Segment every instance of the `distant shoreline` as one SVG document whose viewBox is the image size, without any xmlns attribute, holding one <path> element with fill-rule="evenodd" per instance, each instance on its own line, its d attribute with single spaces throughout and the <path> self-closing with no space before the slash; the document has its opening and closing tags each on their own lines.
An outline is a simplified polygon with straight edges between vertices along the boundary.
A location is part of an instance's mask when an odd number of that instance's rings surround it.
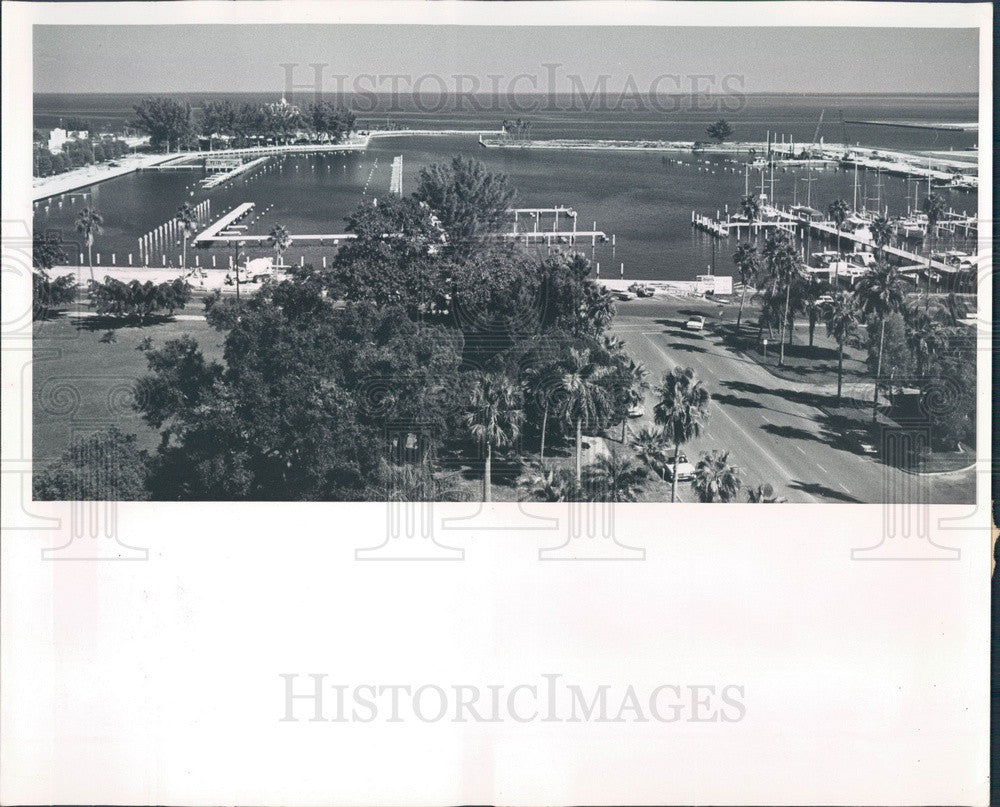
<svg viewBox="0 0 1000 807">
<path fill-rule="evenodd" d="M 965 132 L 978 131 L 979 127 L 978 123 L 914 122 L 871 120 L 844 120 L 844 124 L 856 124 L 926 130 Z"/>
</svg>

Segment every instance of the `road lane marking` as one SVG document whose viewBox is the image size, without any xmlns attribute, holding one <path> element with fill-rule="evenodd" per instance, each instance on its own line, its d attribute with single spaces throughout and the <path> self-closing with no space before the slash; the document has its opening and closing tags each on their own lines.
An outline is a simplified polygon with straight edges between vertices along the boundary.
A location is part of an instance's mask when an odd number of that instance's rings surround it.
<svg viewBox="0 0 1000 807">
<path fill-rule="evenodd" d="M 794 446 L 801 454 L 806 455 L 806 453 L 798 444 L 794 444 Z"/>
<path fill-rule="evenodd" d="M 776 460 L 773 455 L 756 440 L 719 404 L 715 402 L 717 410 L 724 415 L 762 454 L 780 473 L 787 480 L 792 479 L 793 475 Z M 663 357 L 670 369 L 680 365 L 670 357 L 668 353 L 653 340 L 649 339 L 650 343 Z M 803 490 L 797 491 L 814 503 L 819 503 L 815 497 Z"/>
<path fill-rule="evenodd" d="M 823 466 L 818 463 L 816 463 L 818 468 L 824 473 L 828 473 L 827 468 L 826 470 Z"/>
<path fill-rule="evenodd" d="M 838 482 L 839 485 L 845 493 L 851 494 L 851 492 L 846 486 L 841 483 Z"/>
</svg>

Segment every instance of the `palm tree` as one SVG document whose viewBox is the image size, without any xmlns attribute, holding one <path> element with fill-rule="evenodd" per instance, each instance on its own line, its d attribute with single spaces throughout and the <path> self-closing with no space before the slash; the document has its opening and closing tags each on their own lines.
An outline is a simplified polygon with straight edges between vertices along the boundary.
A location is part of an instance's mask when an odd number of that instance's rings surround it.
<svg viewBox="0 0 1000 807">
<path fill-rule="evenodd" d="M 846 201 L 842 199 L 836 199 L 828 206 L 828 215 L 835 224 L 837 232 L 837 249 L 840 259 L 844 258 L 841 248 L 841 235 L 844 224 L 848 217 L 850 209 Z M 836 279 L 839 273 L 839 260 L 838 262 L 834 282 L 837 283 Z"/>
<path fill-rule="evenodd" d="M 745 299 L 748 286 L 756 281 L 760 274 L 762 266 L 760 255 L 755 246 L 748 242 L 739 245 L 733 256 L 733 262 L 737 269 L 742 288 L 740 304 L 736 326 L 737 334 L 740 330 L 742 314 L 744 309 Z"/>
<path fill-rule="evenodd" d="M 649 374 L 643 364 L 637 363 L 630 357 L 626 369 L 628 374 L 629 386 L 626 392 L 626 398 L 630 410 L 636 407 L 643 402 L 645 392 L 651 388 L 648 379 Z M 627 412 L 622 424 L 622 434 L 621 443 L 625 442 L 629 415 Z"/>
<path fill-rule="evenodd" d="M 612 409 L 613 401 L 611 393 L 602 383 L 610 374 L 613 368 L 592 362 L 589 349 L 571 348 L 562 376 L 560 387 L 560 414 L 567 425 L 575 426 L 576 438 L 576 481 L 582 483 L 582 428 L 596 425 L 604 415 Z"/>
<path fill-rule="evenodd" d="M 275 249 L 276 257 L 276 265 L 280 266 L 282 263 L 282 258 L 283 252 L 292 244 L 292 239 L 285 226 L 281 225 L 275 225 L 270 232 L 268 239 L 268 244 Z"/>
<path fill-rule="evenodd" d="M 764 262 L 768 273 L 772 279 L 772 289 L 776 290 L 783 285 L 785 289 L 785 301 L 779 340 L 780 355 L 778 365 L 782 366 L 784 362 L 784 340 L 789 317 L 792 284 L 801 278 L 801 271 L 798 254 L 787 233 L 779 232 L 768 238 L 764 248 Z"/>
<path fill-rule="evenodd" d="M 491 502 L 491 469 L 493 448 L 511 445 L 519 436 L 524 417 L 522 406 L 522 390 L 511 382 L 507 376 L 482 374 L 473 388 L 469 410 L 464 417 L 470 434 L 484 445 L 485 451 L 483 486 L 483 501 Z"/>
<path fill-rule="evenodd" d="M 768 482 L 753 488 L 748 488 L 748 503 L 785 503 L 788 499 L 776 496 L 772 486 Z"/>
<path fill-rule="evenodd" d="M 543 414 L 540 441 L 540 461 L 544 464 L 548 416 L 559 393 L 563 367 L 562 359 L 556 359 L 548 362 L 531 366 L 526 371 L 527 387 L 532 390 L 531 396 L 537 405 L 541 406 Z"/>
<path fill-rule="evenodd" d="M 876 248 L 876 251 L 879 257 L 883 257 L 884 247 L 890 243 L 892 232 L 892 225 L 887 218 L 883 216 L 879 216 L 871 222 L 870 227 L 871 239 Z"/>
<path fill-rule="evenodd" d="M 838 291 L 834 296 L 833 301 L 826 307 L 826 323 L 828 335 L 837 341 L 839 350 L 838 366 L 837 405 L 841 404 L 844 351 L 845 344 L 855 331 L 858 323 L 858 308 L 855 296 L 845 291 Z"/>
<path fill-rule="evenodd" d="M 182 239 L 182 270 L 186 270 L 186 254 L 188 239 L 194 233 L 197 216 L 194 209 L 189 203 L 186 202 L 179 207 L 175 217 L 180 222 Z"/>
<path fill-rule="evenodd" d="M 666 461 L 666 454 L 668 446 L 668 442 L 662 429 L 655 429 L 648 426 L 643 426 L 638 433 L 633 436 L 631 444 L 638 458 L 662 478 Z"/>
<path fill-rule="evenodd" d="M 574 476 L 568 469 L 548 467 L 543 464 L 538 464 L 526 468 L 519 477 L 517 481 L 517 487 L 521 491 L 523 500 L 546 502 L 554 502 L 571 501 L 578 498 L 579 492 Z"/>
<path fill-rule="evenodd" d="M 914 306 L 907 308 L 904 312 L 907 344 L 916 364 L 918 377 L 922 379 L 933 361 L 947 344 L 947 332 L 944 326 L 926 313 Z"/>
<path fill-rule="evenodd" d="M 102 233 L 103 218 L 97 210 L 86 206 L 78 215 L 76 221 L 76 231 L 83 235 L 87 249 L 88 259 L 88 263 L 90 271 L 90 280 L 94 281 L 92 254 L 92 250 L 95 236 Z"/>
<path fill-rule="evenodd" d="M 890 314 L 901 310 L 905 301 L 902 278 L 897 268 L 883 261 L 879 261 L 874 268 L 863 276 L 859 281 L 855 292 L 862 315 L 870 322 L 876 319 L 880 322 L 880 338 L 875 378 L 875 389 L 873 399 L 873 422 L 877 421 L 878 392 L 883 352 L 886 320 Z"/>
<path fill-rule="evenodd" d="M 613 450 L 607 455 L 602 455 L 592 464 L 587 467 L 585 491 L 589 500 L 616 502 L 635 502 L 642 491 L 648 475 L 647 469 L 636 462 L 631 458 Z"/>
<path fill-rule="evenodd" d="M 925 310 L 929 305 L 931 274 L 932 266 L 931 245 L 936 239 L 936 226 L 943 216 L 945 209 L 944 201 L 938 194 L 928 194 L 922 201 L 922 210 L 927 218 L 928 262 L 927 295 L 925 302 Z"/>
<path fill-rule="evenodd" d="M 819 300 L 821 288 L 817 283 L 811 283 L 806 286 L 801 301 L 802 308 L 808 319 L 809 327 L 809 348 L 813 347 L 814 343 L 814 334 L 816 325 L 824 311 L 824 303 Z"/>
<path fill-rule="evenodd" d="M 741 198 L 741 209 L 744 216 L 747 220 L 752 239 L 755 243 L 756 239 L 756 233 L 753 229 L 753 223 L 759 219 L 761 210 L 759 198 L 755 195 L 749 194 Z"/>
<path fill-rule="evenodd" d="M 741 488 L 740 471 L 738 467 L 728 465 L 728 453 L 712 449 L 711 453 L 705 453 L 696 465 L 695 477 L 692 481 L 692 487 L 701 503 L 712 503 L 716 501 L 729 502 L 733 500 Z"/>
<path fill-rule="evenodd" d="M 677 467 L 681 445 L 700 435 L 703 421 L 707 419 L 710 395 L 691 368 L 682 368 L 678 366 L 671 372 L 664 375 L 662 384 L 654 390 L 660 399 L 654 407 L 654 419 L 657 424 L 663 426 L 665 434 L 672 440 L 674 447 L 671 502 L 676 501 L 677 481 Z"/>
</svg>

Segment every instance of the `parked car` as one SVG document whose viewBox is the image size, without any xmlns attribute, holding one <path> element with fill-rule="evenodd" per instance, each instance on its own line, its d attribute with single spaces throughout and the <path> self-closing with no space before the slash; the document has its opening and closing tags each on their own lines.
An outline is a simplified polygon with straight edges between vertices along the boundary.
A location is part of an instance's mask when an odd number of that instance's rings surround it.
<svg viewBox="0 0 1000 807">
<path fill-rule="evenodd" d="M 617 291 L 614 295 L 615 299 L 623 301 L 634 299 L 635 295 L 631 292 L 626 290 Z"/>
<path fill-rule="evenodd" d="M 630 408 L 627 415 L 631 418 L 637 418 L 645 416 L 645 409 L 644 404 L 640 402 Z"/>
<path fill-rule="evenodd" d="M 633 293 L 640 297 L 650 297 L 654 296 L 655 291 L 653 287 L 642 283 L 633 283 L 628 287 L 628 291 Z"/>
<path fill-rule="evenodd" d="M 848 441 L 857 449 L 868 455 L 877 455 L 879 450 L 870 442 L 872 438 L 868 432 L 862 429 L 850 429 L 845 435 Z"/>
<path fill-rule="evenodd" d="M 685 325 L 686 330 L 701 331 L 704 329 L 705 321 L 705 317 L 700 315 L 694 315 L 689 318 Z"/>
<path fill-rule="evenodd" d="M 687 456 L 680 452 L 677 459 L 676 471 L 678 481 L 689 481 L 694 478 L 696 470 L 694 465 L 688 461 Z M 664 468 L 666 479 L 672 482 L 674 477 L 674 462 L 672 454 L 669 454 Z"/>
</svg>

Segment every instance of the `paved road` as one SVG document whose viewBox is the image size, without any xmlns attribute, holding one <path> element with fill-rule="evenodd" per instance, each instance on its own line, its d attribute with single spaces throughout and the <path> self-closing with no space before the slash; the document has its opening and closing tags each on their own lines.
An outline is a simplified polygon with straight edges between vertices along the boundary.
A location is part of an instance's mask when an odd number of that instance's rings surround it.
<svg viewBox="0 0 1000 807">
<path fill-rule="evenodd" d="M 656 298 L 619 303 L 613 330 L 625 340 L 630 353 L 650 371 L 650 381 L 657 384 L 664 373 L 677 365 L 691 366 L 712 394 L 709 423 L 703 435 L 684 448 L 694 463 L 701 452 L 716 448 L 730 451 L 730 462 L 741 468 L 745 486 L 768 482 L 791 502 L 843 502 L 866 503 L 895 502 L 971 503 L 975 494 L 973 472 L 924 477 L 905 473 L 846 445 L 837 430 L 832 428 L 820 405 L 831 400 L 814 386 L 778 379 L 758 364 L 723 346 L 711 328 L 715 308 L 700 301 Z M 707 330 L 702 334 L 687 332 L 683 326 L 687 311 L 696 311 L 708 316 Z M 652 422 L 653 393 L 647 394 L 646 416 L 631 423 L 635 429 Z"/>
</svg>

